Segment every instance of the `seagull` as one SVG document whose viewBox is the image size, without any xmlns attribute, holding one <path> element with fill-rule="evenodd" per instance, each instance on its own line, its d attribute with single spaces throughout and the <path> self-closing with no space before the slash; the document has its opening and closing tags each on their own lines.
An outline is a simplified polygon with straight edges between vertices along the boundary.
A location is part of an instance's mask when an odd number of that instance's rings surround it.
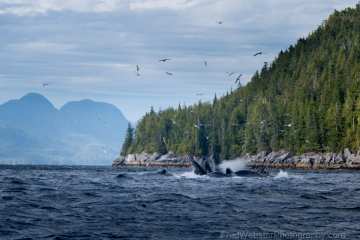
<svg viewBox="0 0 360 240">
<path fill-rule="evenodd" d="M 163 137 L 163 142 L 164 140 L 165 145 L 167 145 L 166 142 L 165 137 Z"/>
<path fill-rule="evenodd" d="M 168 75 L 172 75 L 172 73 L 168 72 L 164 72 Z"/>
<path fill-rule="evenodd" d="M 206 67 L 207 65 L 207 63 L 204 59 L 204 63 Z"/>
<path fill-rule="evenodd" d="M 264 120 L 259 123 L 262 124 L 266 121 Z"/>
<path fill-rule="evenodd" d="M 50 84 L 46 83 L 42 85 L 44 86 L 43 87 Z"/>
<path fill-rule="evenodd" d="M 138 72 L 140 69 L 137 64 L 136 67 Z"/>
<path fill-rule="evenodd" d="M 134 71 L 137 77 L 138 76 L 139 78 L 139 76 L 142 77 L 138 72 Z"/>
<path fill-rule="evenodd" d="M 98 120 L 103 123 L 107 123 L 106 122 L 102 121 L 99 117 Z"/>
<path fill-rule="evenodd" d="M 231 73 L 225 72 L 230 76 L 235 73 L 233 72 Z"/>
<path fill-rule="evenodd" d="M 264 52 L 259 52 L 253 55 L 255 56 L 263 54 L 268 54 Z"/>
<path fill-rule="evenodd" d="M 177 124 L 174 120 L 173 123 L 173 124 Z"/>
<path fill-rule="evenodd" d="M 190 111 L 189 114 L 194 112 L 195 111 Z"/>
<path fill-rule="evenodd" d="M 241 76 L 243 75 L 241 73 L 236 80 L 235 83 L 235 84 L 239 81 Z"/>
<path fill-rule="evenodd" d="M 286 114 L 283 115 L 287 116 L 292 116 L 290 114 L 286 113 Z"/>
<path fill-rule="evenodd" d="M 195 127 L 199 129 L 199 125 L 198 127 L 195 123 L 194 125 Z"/>
<path fill-rule="evenodd" d="M 251 123 L 249 122 L 245 123 L 249 125 Z"/>
<path fill-rule="evenodd" d="M 102 147 L 103 150 L 106 155 L 106 150 Z"/>
<path fill-rule="evenodd" d="M 214 22 L 220 24 L 221 24 L 225 21 L 218 21 L 220 22 Z"/>
<path fill-rule="evenodd" d="M 306 143 L 309 143 L 311 145 L 310 141 L 308 140 L 306 140 Z"/>
<path fill-rule="evenodd" d="M 172 60 L 170 59 L 161 59 L 163 60 L 158 60 L 161 61 L 166 62 L 168 60 Z"/>
<path fill-rule="evenodd" d="M 206 94 L 196 94 L 196 96 L 201 96 Z"/>
<path fill-rule="evenodd" d="M 209 136 L 204 135 L 204 138 L 205 136 L 208 141 L 209 137 Z"/>
<path fill-rule="evenodd" d="M 294 123 L 290 123 L 290 124 L 283 125 L 286 126 L 291 127 L 293 124 Z"/>
</svg>

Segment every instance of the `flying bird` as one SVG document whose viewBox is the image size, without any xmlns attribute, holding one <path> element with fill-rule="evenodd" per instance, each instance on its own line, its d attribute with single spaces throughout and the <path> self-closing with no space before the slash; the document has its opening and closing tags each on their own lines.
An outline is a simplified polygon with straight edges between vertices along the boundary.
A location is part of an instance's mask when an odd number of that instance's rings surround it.
<svg viewBox="0 0 360 240">
<path fill-rule="evenodd" d="M 99 118 L 98 119 L 99 121 L 103 123 L 107 123 L 104 121 L 103 121 Z"/>
<path fill-rule="evenodd" d="M 220 22 L 214 22 L 220 24 L 221 24 L 225 21 L 218 21 Z"/>
<path fill-rule="evenodd" d="M 294 123 L 290 123 L 290 124 L 283 125 L 286 126 L 291 127 L 293 124 Z"/>
<path fill-rule="evenodd" d="M 138 72 L 134 71 L 137 77 L 138 76 L 139 78 L 139 76 L 142 77 Z"/>
<path fill-rule="evenodd" d="M 253 55 L 255 56 L 263 54 L 268 54 L 264 52 L 259 52 Z"/>
<path fill-rule="evenodd" d="M 102 147 L 103 150 L 106 155 L 106 150 Z"/>
<path fill-rule="evenodd" d="M 177 124 L 174 120 L 173 123 L 173 124 Z"/>
<path fill-rule="evenodd" d="M 168 72 L 164 72 L 168 75 L 172 75 L 172 73 Z"/>
<path fill-rule="evenodd" d="M 225 72 L 230 76 L 235 73 L 233 72 L 231 73 Z"/>
<path fill-rule="evenodd" d="M 204 59 L 204 63 L 206 67 L 207 65 L 207 63 Z"/>
<path fill-rule="evenodd" d="M 309 143 L 311 145 L 310 141 L 308 140 L 306 140 L 306 143 Z"/>
<path fill-rule="evenodd" d="M 199 125 L 198 127 L 195 123 L 194 125 L 195 127 L 199 129 Z"/>
<path fill-rule="evenodd" d="M 138 72 L 140 69 L 137 64 L 136 67 Z"/>
<path fill-rule="evenodd" d="M 235 83 L 235 84 L 239 81 L 241 76 L 243 75 L 241 73 L 236 80 Z"/>
<path fill-rule="evenodd" d="M 201 96 L 206 94 L 196 94 L 196 96 Z"/>
<path fill-rule="evenodd" d="M 42 85 L 44 86 L 43 87 L 50 84 L 46 83 Z"/>
<path fill-rule="evenodd" d="M 166 62 L 168 60 L 172 60 L 170 59 L 161 59 L 163 60 L 158 60 L 161 61 Z"/>
</svg>

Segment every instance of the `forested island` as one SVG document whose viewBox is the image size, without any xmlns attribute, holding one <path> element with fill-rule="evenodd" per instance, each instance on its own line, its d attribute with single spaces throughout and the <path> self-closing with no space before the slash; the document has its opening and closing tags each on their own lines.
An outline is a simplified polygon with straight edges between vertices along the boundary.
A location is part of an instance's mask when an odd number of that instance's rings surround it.
<svg viewBox="0 0 360 240">
<path fill-rule="evenodd" d="M 236 88 L 220 97 L 215 95 L 212 102 L 202 102 L 189 106 L 179 104 L 177 108 L 170 107 L 164 111 L 155 112 L 153 108 L 141 119 L 134 130 L 129 124 L 126 138 L 121 151 L 122 156 L 142 152 L 163 154 L 173 152 L 180 156 L 190 155 L 195 156 L 207 156 L 215 151 L 224 159 L 232 159 L 250 154 L 278 152 L 283 149 L 294 156 L 312 152 L 319 154 L 340 152 L 347 148 L 353 153 L 360 155 L 359 129 L 360 129 L 360 10 L 358 4 L 356 8 L 348 8 L 342 11 L 336 11 L 315 30 L 305 38 L 300 38 L 295 45 L 281 51 L 271 63 L 265 62 L 261 70 L 255 72 L 250 82 L 244 86 L 239 83 Z"/>
</svg>

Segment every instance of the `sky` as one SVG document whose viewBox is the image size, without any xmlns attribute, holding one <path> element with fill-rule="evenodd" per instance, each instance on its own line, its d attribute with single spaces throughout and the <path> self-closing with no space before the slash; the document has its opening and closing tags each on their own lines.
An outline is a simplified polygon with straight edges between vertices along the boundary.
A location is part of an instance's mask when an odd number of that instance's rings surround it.
<svg viewBox="0 0 360 240">
<path fill-rule="evenodd" d="M 215 95 L 220 97 L 236 87 L 235 81 L 241 73 L 240 83 L 245 86 L 257 70 L 261 70 L 265 62 L 271 63 L 279 52 L 295 44 L 299 38 L 306 37 L 336 10 L 340 11 L 349 7 L 354 8 L 359 1 L 351 0 L 258 0 L 254 1 L 242 0 L 0 0 L 0 105 L 12 99 L 18 99 L 30 92 L 35 92 L 43 95 L 58 109 L 68 102 L 89 99 L 94 101 L 110 103 L 119 108 L 128 120 L 135 122 L 153 107 L 155 111 L 172 107 L 177 108 L 179 104 L 188 106 L 198 102 L 212 101 Z M 268 53 L 252 56 L 259 51 Z M 172 59 L 165 62 L 158 61 L 165 58 Z M 234 73 L 230 76 L 225 72 Z M 140 69 L 137 73 L 137 64 Z M 50 84 L 43 87 L 44 83 Z"/>
</svg>

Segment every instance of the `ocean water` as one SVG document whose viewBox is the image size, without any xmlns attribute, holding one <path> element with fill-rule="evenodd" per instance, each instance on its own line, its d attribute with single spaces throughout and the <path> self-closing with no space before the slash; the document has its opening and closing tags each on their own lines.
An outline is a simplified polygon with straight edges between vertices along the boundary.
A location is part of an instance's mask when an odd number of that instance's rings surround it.
<svg viewBox="0 0 360 240">
<path fill-rule="evenodd" d="M 360 172 L 342 171 L 288 171 L 270 170 L 271 178 L 212 178 L 192 175 L 191 169 L 172 168 L 168 169 L 173 175 L 167 176 L 156 174 L 156 168 L 119 168 L 107 166 L 50 166 L 28 165 L 0 165 L 0 239 L 112 239 L 116 238 L 131 239 L 316 239 L 355 239 L 360 237 Z"/>
</svg>

